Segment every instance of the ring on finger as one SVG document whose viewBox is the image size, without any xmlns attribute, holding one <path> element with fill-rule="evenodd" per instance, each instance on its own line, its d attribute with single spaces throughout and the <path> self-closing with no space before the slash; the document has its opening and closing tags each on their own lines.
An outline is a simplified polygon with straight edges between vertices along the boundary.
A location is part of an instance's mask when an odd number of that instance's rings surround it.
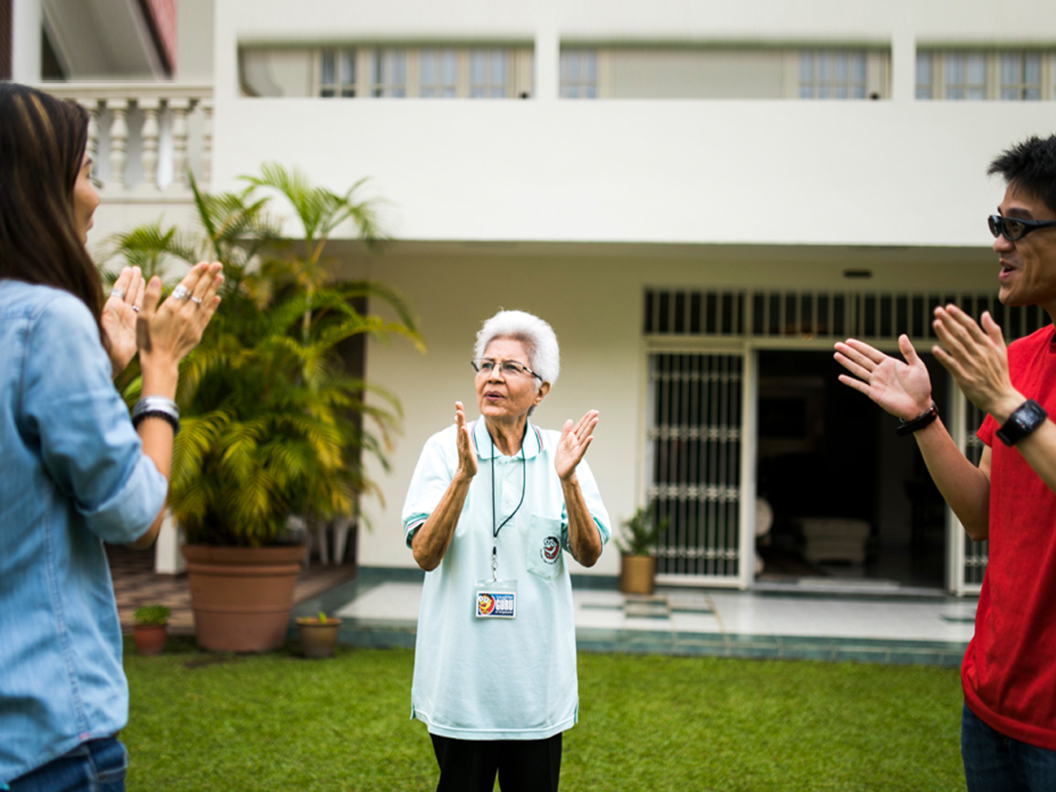
<svg viewBox="0 0 1056 792">
<path fill-rule="evenodd" d="M 178 300 L 185 299 L 190 296 L 189 290 L 181 283 L 176 286 L 172 293 L 172 297 Z"/>
<path fill-rule="evenodd" d="M 202 298 L 196 297 L 197 296 L 192 296 L 188 299 L 197 306 L 201 305 L 203 301 Z"/>
<path fill-rule="evenodd" d="M 120 300 L 124 298 L 125 294 L 122 290 L 117 288 L 113 288 L 109 293 L 109 297 L 116 298 Z"/>
<path fill-rule="evenodd" d="M 141 311 L 140 307 L 133 304 L 131 307 L 132 310 L 137 313 Z"/>
</svg>

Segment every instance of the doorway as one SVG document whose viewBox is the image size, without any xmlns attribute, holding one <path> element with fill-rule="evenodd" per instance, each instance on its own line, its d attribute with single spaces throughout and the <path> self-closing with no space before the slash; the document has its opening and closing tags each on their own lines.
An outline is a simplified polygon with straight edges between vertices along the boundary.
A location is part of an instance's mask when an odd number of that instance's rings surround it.
<svg viewBox="0 0 1056 792">
<path fill-rule="evenodd" d="M 772 520 L 769 532 L 756 541 L 763 568 L 756 575 L 757 583 L 813 580 L 887 583 L 896 587 L 941 588 L 945 585 L 945 504 L 932 482 L 913 439 L 895 435 L 898 422 L 863 395 L 841 384 L 836 377 L 843 371 L 828 351 L 763 350 L 758 353 L 758 411 L 757 494 L 769 504 Z M 939 406 L 947 404 L 947 375 L 930 354 L 921 353 L 933 382 L 933 399 Z"/>
</svg>

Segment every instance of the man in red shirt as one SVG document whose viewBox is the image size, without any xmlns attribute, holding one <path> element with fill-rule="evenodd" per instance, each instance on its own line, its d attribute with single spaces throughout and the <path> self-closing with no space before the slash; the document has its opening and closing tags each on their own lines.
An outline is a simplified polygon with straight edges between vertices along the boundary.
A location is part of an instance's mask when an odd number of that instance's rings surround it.
<svg viewBox="0 0 1056 792">
<path fill-rule="evenodd" d="M 959 451 L 936 412 L 927 371 L 905 334 L 898 339 L 904 362 L 852 338 L 836 345 L 835 359 L 850 372 L 840 376 L 841 382 L 860 391 L 904 422 L 898 433 L 913 434 L 936 485 L 973 540 L 988 540 L 988 561 L 977 610 L 974 635 L 963 660 L 961 677 L 965 700 L 962 718 L 961 749 L 969 792 L 1056 789 L 1056 426 L 1046 415 L 1056 413 L 1056 343 L 1051 325 L 1005 347 L 1001 331 L 988 312 L 981 316 L 981 325 L 955 306 L 936 307 L 933 325 L 942 345 L 931 349 L 968 399 L 987 415 L 977 434 L 986 446 L 976 468 Z M 1000 301 L 1007 306 L 1039 305 L 1056 321 L 1056 135 L 1045 139 L 1034 137 L 1000 154 L 987 172 L 1004 176 L 1007 187 L 997 213 L 988 219 L 999 264 Z"/>
</svg>

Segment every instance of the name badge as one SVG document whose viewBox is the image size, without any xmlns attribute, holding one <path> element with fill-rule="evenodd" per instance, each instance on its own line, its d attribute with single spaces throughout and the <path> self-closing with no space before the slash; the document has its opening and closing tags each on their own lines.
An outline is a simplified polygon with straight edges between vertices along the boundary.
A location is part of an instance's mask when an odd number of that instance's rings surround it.
<svg viewBox="0 0 1056 792">
<path fill-rule="evenodd" d="M 516 615 L 516 581 L 478 581 L 475 596 L 475 614 L 477 618 L 494 619 L 514 619 Z"/>
</svg>

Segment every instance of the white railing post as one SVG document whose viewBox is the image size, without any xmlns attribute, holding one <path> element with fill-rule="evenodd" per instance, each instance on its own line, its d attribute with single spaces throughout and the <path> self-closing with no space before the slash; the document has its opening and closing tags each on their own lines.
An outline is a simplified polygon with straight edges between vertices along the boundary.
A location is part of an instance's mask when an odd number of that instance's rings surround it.
<svg viewBox="0 0 1056 792">
<path fill-rule="evenodd" d="M 99 102 L 95 99 L 83 99 L 78 102 L 86 111 L 88 115 L 86 152 L 93 162 L 93 173 L 97 174 L 98 160 L 98 149 L 99 127 L 98 121 L 99 113 Z"/>
<path fill-rule="evenodd" d="M 139 98 L 137 103 L 144 116 L 141 131 L 142 146 L 141 159 L 143 171 L 143 182 L 137 187 L 142 191 L 152 191 L 158 189 L 158 151 L 160 131 L 158 118 L 161 102 L 159 98 Z"/>
<path fill-rule="evenodd" d="M 212 160 L 213 114 L 213 101 L 210 97 L 201 101 L 199 105 L 202 111 L 203 117 L 202 135 L 201 178 L 202 183 L 207 186 L 211 184 Z"/>
<path fill-rule="evenodd" d="M 124 190 L 124 171 L 127 159 L 127 140 L 128 136 L 127 113 L 129 103 L 127 99 L 109 99 L 106 104 L 107 108 L 111 111 L 112 117 L 109 133 L 110 141 L 110 152 L 109 156 L 110 172 L 110 181 L 116 189 Z"/>
<path fill-rule="evenodd" d="M 192 105 L 191 100 L 180 98 L 169 99 L 168 106 L 172 116 L 173 156 L 173 176 L 172 189 L 183 191 L 189 188 L 187 173 L 188 124 L 187 117 Z"/>
</svg>

